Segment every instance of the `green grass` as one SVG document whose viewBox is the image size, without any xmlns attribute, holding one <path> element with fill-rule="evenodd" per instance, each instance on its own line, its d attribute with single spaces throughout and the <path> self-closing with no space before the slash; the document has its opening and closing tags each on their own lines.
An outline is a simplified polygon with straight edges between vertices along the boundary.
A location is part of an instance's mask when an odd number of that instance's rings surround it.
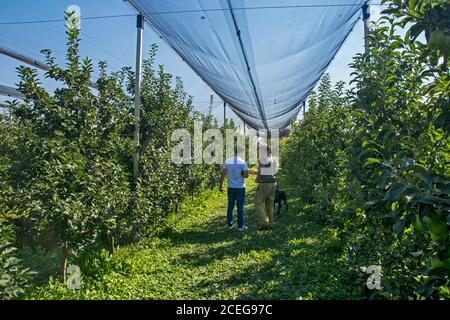
<svg viewBox="0 0 450 320">
<path fill-rule="evenodd" d="M 333 245 L 332 231 L 320 224 L 312 211 L 304 208 L 290 189 L 289 211 L 276 216 L 274 231 L 256 232 L 257 223 L 253 203 L 256 185 L 248 180 L 246 205 L 246 223 L 250 230 L 242 234 L 236 230 L 228 231 L 226 227 L 226 195 L 215 191 L 209 191 L 182 207 L 180 213 L 170 215 L 165 228 L 157 235 L 136 244 L 119 248 L 115 256 L 111 257 L 105 252 L 95 253 L 80 264 L 83 282 L 80 290 L 69 290 L 57 280 L 52 280 L 46 285 L 32 288 L 26 298 L 33 299 L 346 299 L 351 298 L 348 288 L 342 279 L 339 269 L 339 260 L 342 254 Z"/>
</svg>

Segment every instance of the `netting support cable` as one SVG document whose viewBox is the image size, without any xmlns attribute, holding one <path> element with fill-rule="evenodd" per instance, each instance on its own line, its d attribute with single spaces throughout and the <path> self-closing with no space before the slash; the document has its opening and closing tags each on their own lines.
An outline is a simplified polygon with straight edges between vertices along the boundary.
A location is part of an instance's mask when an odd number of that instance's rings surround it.
<svg viewBox="0 0 450 320">
<path fill-rule="evenodd" d="M 136 60 L 135 83 L 135 98 L 134 115 L 135 119 L 134 132 L 134 149 L 133 170 L 133 174 L 135 179 L 137 179 L 139 175 L 139 170 L 140 136 L 140 111 L 141 99 L 140 95 L 141 87 L 141 80 L 142 58 L 143 36 L 144 22 L 144 16 L 140 14 L 137 17 L 137 37 Z"/>
<path fill-rule="evenodd" d="M 237 23 L 232 6 L 230 0 L 228 0 L 228 4 L 236 32 L 240 46 L 244 59 L 247 69 L 252 86 L 255 96 L 258 108 L 259 113 L 262 121 L 264 125 L 265 129 L 269 129 L 266 117 L 261 102 L 253 77 L 246 52 L 245 51 L 244 46 L 242 40 L 241 33 L 237 25 Z"/>
<path fill-rule="evenodd" d="M 44 71 L 47 72 L 51 69 L 50 68 L 45 62 L 39 61 L 28 56 L 22 54 L 18 52 L 0 45 L 0 54 L 7 56 L 16 60 Z M 90 81 L 89 86 L 90 87 L 94 89 L 97 89 L 97 85 L 95 83 L 91 82 Z"/>
<path fill-rule="evenodd" d="M 0 95 L 3 96 L 15 98 L 24 100 L 24 96 L 16 89 L 8 86 L 0 85 Z"/>
<path fill-rule="evenodd" d="M 2 54 L 19 61 L 35 67 L 42 70 L 47 71 L 50 69 L 44 62 L 38 61 L 29 57 L 19 53 L 3 46 L 0 46 L 0 54 Z"/>
<path fill-rule="evenodd" d="M 0 96 L 3 96 L 15 98 L 24 100 L 25 98 L 22 93 L 21 93 L 16 89 L 8 86 L 0 85 Z M 12 121 L 12 111 L 9 104 L 0 102 L 0 108 L 6 109 L 9 114 L 9 121 Z"/>
</svg>

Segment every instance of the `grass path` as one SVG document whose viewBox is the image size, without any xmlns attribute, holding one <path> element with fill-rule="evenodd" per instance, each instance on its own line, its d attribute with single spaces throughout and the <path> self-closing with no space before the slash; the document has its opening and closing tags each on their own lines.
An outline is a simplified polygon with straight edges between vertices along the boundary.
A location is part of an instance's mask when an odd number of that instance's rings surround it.
<svg viewBox="0 0 450 320">
<path fill-rule="evenodd" d="M 216 191 L 208 191 L 188 205 L 183 206 L 179 214 L 169 216 L 166 226 L 156 237 L 144 240 L 137 244 L 120 248 L 114 257 L 109 257 L 105 252 L 84 261 L 81 267 L 84 281 L 81 290 L 75 291 L 69 290 L 57 281 L 31 292 L 31 298 L 108 299 L 312 299 L 348 298 L 348 294 L 339 278 L 338 266 L 339 254 L 333 250 L 328 232 L 316 223 L 312 212 L 303 209 L 296 198 L 291 195 L 289 211 L 276 216 L 274 231 L 256 232 L 257 223 L 253 206 L 253 200 L 256 187 L 254 183 L 249 183 L 247 188 L 246 211 L 246 224 L 250 227 L 247 232 L 241 233 L 236 230 L 228 231 L 225 224 L 226 196 Z"/>
</svg>

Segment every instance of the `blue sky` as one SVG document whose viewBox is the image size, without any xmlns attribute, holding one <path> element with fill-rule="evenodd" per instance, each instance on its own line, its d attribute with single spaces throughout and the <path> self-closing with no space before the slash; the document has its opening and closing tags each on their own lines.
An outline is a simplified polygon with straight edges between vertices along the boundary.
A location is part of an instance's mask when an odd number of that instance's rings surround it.
<svg viewBox="0 0 450 320">
<path fill-rule="evenodd" d="M 4 1 L 0 12 L 0 45 L 13 49 L 37 59 L 42 60 L 41 49 L 51 48 L 60 63 L 64 62 L 65 46 L 65 24 L 61 22 L 34 24 L 19 24 L 9 25 L 1 24 L 7 22 L 45 20 L 61 19 L 66 8 L 71 5 L 78 5 L 81 9 L 82 17 L 129 14 L 136 13 L 130 5 L 122 0 L 21 0 L 17 1 Z M 117 70 L 124 66 L 134 66 L 136 41 L 135 17 L 122 17 L 113 19 L 83 20 L 81 27 L 81 56 L 89 56 L 96 64 L 101 60 L 107 60 L 111 70 Z M 147 24 L 144 35 L 144 58 L 152 42 L 160 45 L 157 63 L 164 64 L 168 72 L 182 77 L 187 92 L 194 97 L 194 102 L 198 111 L 207 112 L 209 97 L 213 93 L 209 88 L 155 33 Z M 363 26 L 361 20 L 356 26 L 343 47 L 330 66 L 328 70 L 334 82 L 341 80 L 348 81 L 350 72 L 348 65 L 355 54 L 363 50 Z M 0 55 L 0 84 L 4 85 L 13 86 L 18 80 L 15 69 L 19 64 L 13 59 Z M 215 114 L 220 123 L 224 118 L 220 100 L 216 98 L 216 105 Z M 55 88 L 57 84 L 44 79 L 42 72 L 41 80 L 49 90 Z M 377 17 L 379 13 L 379 6 L 373 6 L 373 17 Z M 0 97 L 0 101 L 6 100 Z"/>
</svg>

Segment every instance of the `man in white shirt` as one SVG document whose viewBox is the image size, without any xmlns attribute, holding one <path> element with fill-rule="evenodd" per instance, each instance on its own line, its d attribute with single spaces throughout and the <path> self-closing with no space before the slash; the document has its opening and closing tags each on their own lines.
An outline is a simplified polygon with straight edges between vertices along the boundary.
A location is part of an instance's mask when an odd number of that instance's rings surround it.
<svg viewBox="0 0 450 320">
<path fill-rule="evenodd" d="M 235 205 L 237 206 L 238 226 L 238 231 L 245 231 L 248 229 L 244 224 L 244 215 L 245 193 L 245 180 L 249 175 L 248 166 L 245 160 L 242 159 L 244 153 L 244 149 L 238 147 L 235 155 L 224 162 L 224 165 L 220 179 L 220 183 L 219 188 L 220 192 L 224 191 L 223 183 L 226 176 L 228 180 L 228 187 L 227 194 L 228 198 L 227 219 L 228 229 L 231 230 L 234 222 L 233 213 Z"/>
</svg>

